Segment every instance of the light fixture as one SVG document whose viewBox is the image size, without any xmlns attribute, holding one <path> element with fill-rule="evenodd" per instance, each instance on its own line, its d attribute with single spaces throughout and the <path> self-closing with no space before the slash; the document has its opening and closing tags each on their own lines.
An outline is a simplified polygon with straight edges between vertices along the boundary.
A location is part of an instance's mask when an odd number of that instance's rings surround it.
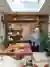
<svg viewBox="0 0 50 67">
<path fill-rule="evenodd" d="M 15 12 L 39 12 L 46 0 L 6 0 L 8 4 L 14 13 Z"/>
<path fill-rule="evenodd" d="M 15 20 L 16 20 L 16 18 L 12 19 Z"/>
</svg>

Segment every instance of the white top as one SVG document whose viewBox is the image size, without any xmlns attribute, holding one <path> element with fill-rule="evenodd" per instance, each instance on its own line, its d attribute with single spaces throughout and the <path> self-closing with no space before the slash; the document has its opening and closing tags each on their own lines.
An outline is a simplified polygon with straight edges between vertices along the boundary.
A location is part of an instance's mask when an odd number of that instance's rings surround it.
<svg viewBox="0 0 50 67">
<path fill-rule="evenodd" d="M 34 32 L 27 37 L 26 40 L 31 40 L 32 42 L 35 41 L 35 46 L 38 45 L 40 45 L 40 33 L 39 28 L 35 28 L 35 32 Z"/>
</svg>

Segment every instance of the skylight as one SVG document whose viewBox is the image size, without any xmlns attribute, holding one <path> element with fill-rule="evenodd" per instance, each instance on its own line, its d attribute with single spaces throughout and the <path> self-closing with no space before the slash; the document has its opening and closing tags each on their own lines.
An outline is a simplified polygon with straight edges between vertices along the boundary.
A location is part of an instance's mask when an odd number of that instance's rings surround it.
<svg viewBox="0 0 50 67">
<path fill-rule="evenodd" d="M 21 0 L 21 2 L 30 2 L 37 3 L 39 1 L 37 0 Z"/>
<path fill-rule="evenodd" d="M 6 0 L 8 4 L 14 13 L 15 12 L 39 12 L 41 8 L 45 2 L 45 0 Z"/>
</svg>

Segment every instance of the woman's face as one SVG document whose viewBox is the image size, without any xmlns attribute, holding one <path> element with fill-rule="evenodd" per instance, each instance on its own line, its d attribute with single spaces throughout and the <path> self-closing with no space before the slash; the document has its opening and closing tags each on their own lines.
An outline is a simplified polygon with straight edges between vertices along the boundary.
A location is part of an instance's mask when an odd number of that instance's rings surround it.
<svg viewBox="0 0 50 67">
<path fill-rule="evenodd" d="M 35 30 L 34 30 L 36 33 L 39 32 L 39 28 L 35 28 Z"/>
</svg>

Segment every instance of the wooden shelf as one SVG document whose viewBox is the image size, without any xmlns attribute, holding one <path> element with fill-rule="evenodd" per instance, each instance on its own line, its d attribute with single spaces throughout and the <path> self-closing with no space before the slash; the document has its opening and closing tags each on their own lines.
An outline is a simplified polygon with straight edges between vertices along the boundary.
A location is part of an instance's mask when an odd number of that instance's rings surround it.
<svg viewBox="0 0 50 67">
<path fill-rule="evenodd" d="M 13 30 L 13 28 L 10 32 L 20 32 L 21 34 L 22 30 Z M 9 32 L 9 30 L 7 31 Z"/>
<path fill-rule="evenodd" d="M 37 22 L 37 20 L 22 20 L 18 19 L 20 20 L 6 20 L 6 22 L 11 23 L 23 23 L 21 22 L 26 23 L 29 22 L 27 23 L 33 22 Z M 4 22 L 5 22 L 5 21 L 4 20 Z"/>
<path fill-rule="evenodd" d="M 13 36 L 12 35 L 9 37 L 15 39 L 13 40 L 18 40 L 22 38 L 23 37 L 19 35 Z"/>
<path fill-rule="evenodd" d="M 14 41 L 8 41 L 9 45 L 11 42 L 11 44 L 16 43 L 29 43 L 30 45 L 30 41 L 32 44 L 32 41 L 30 40 L 18 40 Z"/>
</svg>

